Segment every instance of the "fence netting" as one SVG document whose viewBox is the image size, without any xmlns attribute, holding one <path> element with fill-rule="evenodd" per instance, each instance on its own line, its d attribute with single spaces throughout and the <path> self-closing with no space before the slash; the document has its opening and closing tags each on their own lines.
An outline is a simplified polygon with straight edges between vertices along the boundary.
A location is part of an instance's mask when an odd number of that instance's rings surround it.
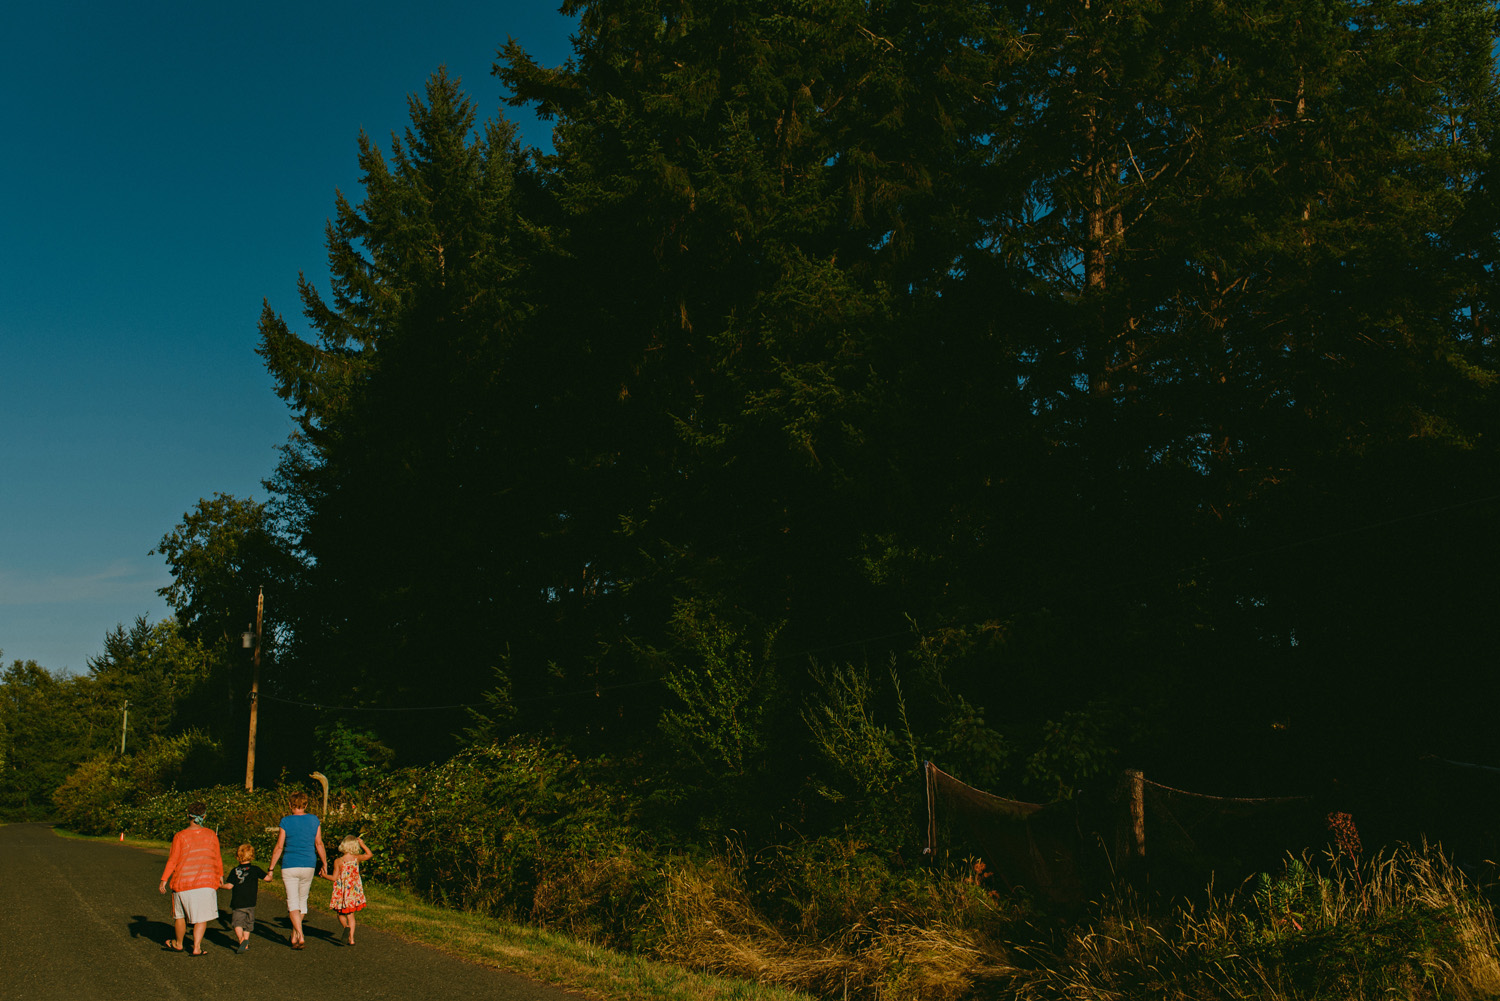
<svg viewBox="0 0 1500 1001">
<path fill-rule="evenodd" d="M 1328 842 L 1326 811 L 1309 796 L 1247 798 L 1210 795 L 1178 789 L 1143 778 L 1140 782 L 1144 831 L 1135 855 L 1155 881 L 1200 886 L 1213 877 L 1237 880 L 1253 872 L 1273 869 L 1289 851 L 1294 853 Z"/>
<path fill-rule="evenodd" d="M 1023 887 L 1039 897 L 1058 903 L 1077 903 L 1115 876 L 1146 877 L 1165 886 L 1201 887 L 1212 877 L 1237 878 L 1274 865 L 1285 853 L 1327 842 L 1323 813 L 1310 797 L 1241 798 L 1207 795 L 1174 788 L 1128 772 L 1113 792 L 1081 795 L 1070 801 L 1044 805 L 1005 798 L 974 788 L 927 762 L 928 852 L 943 848 L 983 864 L 983 871 L 1010 888 Z"/>
<path fill-rule="evenodd" d="M 1085 881 L 1084 874 L 1090 867 L 1085 860 L 1085 839 L 1075 804 L 1069 802 L 1045 805 L 1004 798 L 974 788 L 926 762 L 929 853 L 942 844 L 950 845 L 985 867 L 976 876 L 998 880 L 1007 888 L 1023 887 L 1047 899 L 1063 903 L 1082 899 Z"/>
</svg>

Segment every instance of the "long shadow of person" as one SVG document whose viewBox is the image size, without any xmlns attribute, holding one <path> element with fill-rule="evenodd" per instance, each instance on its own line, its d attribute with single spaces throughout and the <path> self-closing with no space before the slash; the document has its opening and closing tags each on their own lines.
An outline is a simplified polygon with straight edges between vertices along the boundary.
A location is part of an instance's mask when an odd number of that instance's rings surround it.
<svg viewBox="0 0 1500 1001">
<path fill-rule="evenodd" d="M 231 928 L 231 919 L 230 912 L 221 910 L 218 922 L 210 922 L 205 931 L 203 941 L 205 946 L 210 943 L 219 944 L 233 952 L 237 948 L 238 942 Z M 191 925 L 188 929 L 189 939 L 191 936 Z"/>
<path fill-rule="evenodd" d="M 133 915 L 128 925 L 128 932 L 132 939 L 143 937 L 159 945 L 164 941 L 175 937 L 175 928 L 173 922 L 154 919 L 141 915 Z M 224 932 L 214 926 L 218 923 L 211 921 L 203 937 L 204 945 L 219 945 L 232 950 L 238 945 L 231 932 Z M 192 930 L 190 925 L 187 930 L 187 944 L 190 948 Z"/>
<path fill-rule="evenodd" d="M 339 943 L 339 939 L 335 932 L 319 927 L 311 926 L 304 920 L 303 928 L 305 937 L 312 938 L 316 938 L 337 944 Z"/>
<path fill-rule="evenodd" d="M 175 933 L 174 925 L 170 922 L 149 918 L 143 915 L 133 915 L 128 926 L 129 936 L 134 939 L 143 937 L 159 945 L 164 939 L 172 937 Z"/>
<path fill-rule="evenodd" d="M 289 917 L 283 916 L 273 920 L 278 929 L 285 929 L 285 934 L 281 935 L 269 929 L 270 922 L 256 921 L 257 929 L 266 929 L 257 932 L 263 936 L 279 942 L 290 942 L 292 930 L 292 925 Z M 340 941 L 339 936 L 333 931 L 322 928 L 310 923 L 304 914 L 302 929 L 304 939 L 320 939 L 335 943 Z"/>
<path fill-rule="evenodd" d="M 272 927 L 273 921 L 256 919 L 251 931 L 251 938 L 267 942 L 285 945 L 289 942 L 289 934 L 281 935 Z M 289 927 L 289 921 L 285 922 Z"/>
</svg>

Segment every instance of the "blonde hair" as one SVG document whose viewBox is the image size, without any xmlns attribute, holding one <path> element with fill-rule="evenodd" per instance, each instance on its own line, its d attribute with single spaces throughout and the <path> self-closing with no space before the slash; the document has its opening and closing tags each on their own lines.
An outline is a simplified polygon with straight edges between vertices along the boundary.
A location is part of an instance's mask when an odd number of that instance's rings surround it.
<svg viewBox="0 0 1500 1001">
<path fill-rule="evenodd" d="M 352 855 L 361 853 L 362 844 L 358 836 L 352 835 L 348 835 L 342 839 L 339 845 L 339 851 L 343 854 L 348 854 Z"/>
<path fill-rule="evenodd" d="M 256 855 L 254 847 L 250 844 L 246 843 L 238 846 L 236 853 L 237 862 L 243 863 L 253 861 Z"/>
<path fill-rule="evenodd" d="M 300 791 L 292 793 L 289 797 L 289 804 L 291 809 L 296 810 L 305 810 L 308 805 L 308 796 L 306 792 Z"/>
</svg>

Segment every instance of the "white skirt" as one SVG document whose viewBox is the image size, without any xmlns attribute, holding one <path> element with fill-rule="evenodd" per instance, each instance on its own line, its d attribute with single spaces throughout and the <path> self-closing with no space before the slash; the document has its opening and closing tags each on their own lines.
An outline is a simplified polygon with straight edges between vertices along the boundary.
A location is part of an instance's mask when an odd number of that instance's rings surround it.
<svg viewBox="0 0 1500 1001">
<path fill-rule="evenodd" d="M 191 924 L 204 923 L 218 918 L 218 901 L 217 890 L 213 888 L 200 888 L 173 893 L 173 913 L 175 919 L 182 919 Z"/>
</svg>

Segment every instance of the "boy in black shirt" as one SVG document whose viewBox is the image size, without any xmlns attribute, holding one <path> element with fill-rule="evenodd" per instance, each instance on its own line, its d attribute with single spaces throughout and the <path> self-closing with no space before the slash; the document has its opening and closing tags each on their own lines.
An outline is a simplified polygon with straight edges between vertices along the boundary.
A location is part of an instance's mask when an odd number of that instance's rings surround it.
<svg viewBox="0 0 1500 1001">
<path fill-rule="evenodd" d="M 266 876 L 265 871 L 252 864 L 256 853 L 252 845 L 242 844 L 237 849 L 236 856 L 239 863 L 226 876 L 227 881 L 221 885 L 221 889 L 231 889 L 231 926 L 238 942 L 236 953 L 243 953 L 248 949 L 250 935 L 254 927 L 254 910 L 256 906 L 259 882 Z"/>
</svg>

